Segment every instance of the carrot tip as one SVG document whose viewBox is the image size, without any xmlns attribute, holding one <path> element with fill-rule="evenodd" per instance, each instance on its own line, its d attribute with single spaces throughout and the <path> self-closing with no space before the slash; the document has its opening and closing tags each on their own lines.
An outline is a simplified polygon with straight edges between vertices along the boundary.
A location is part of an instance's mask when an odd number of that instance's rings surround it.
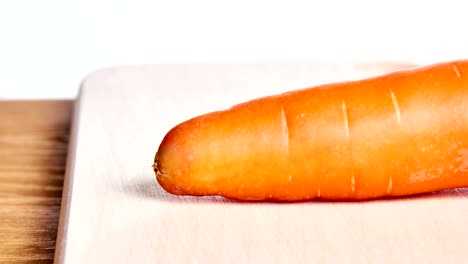
<svg viewBox="0 0 468 264">
<path fill-rule="evenodd" d="M 157 175 L 161 174 L 160 168 L 159 167 L 159 163 L 158 159 L 155 159 L 154 164 L 152 166 L 153 169 L 156 174 Z"/>
</svg>

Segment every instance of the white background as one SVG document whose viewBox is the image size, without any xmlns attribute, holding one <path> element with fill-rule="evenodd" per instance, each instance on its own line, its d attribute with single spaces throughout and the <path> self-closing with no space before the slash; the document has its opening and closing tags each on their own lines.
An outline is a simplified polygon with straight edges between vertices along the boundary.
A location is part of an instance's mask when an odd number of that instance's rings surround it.
<svg viewBox="0 0 468 264">
<path fill-rule="evenodd" d="M 421 63 L 429 63 L 444 60 L 468 58 L 468 18 L 463 1 L 339 1 L 335 0 L 303 1 L 215 1 L 201 0 L 187 1 L 177 0 L 155 1 L 108 1 L 84 0 L 78 1 L 26 0 L 0 0 L 0 98 L 70 98 L 76 95 L 80 82 L 88 73 L 100 68 L 128 64 L 153 63 L 228 62 L 320 60 L 356 61 L 361 60 L 400 60 Z"/>
</svg>

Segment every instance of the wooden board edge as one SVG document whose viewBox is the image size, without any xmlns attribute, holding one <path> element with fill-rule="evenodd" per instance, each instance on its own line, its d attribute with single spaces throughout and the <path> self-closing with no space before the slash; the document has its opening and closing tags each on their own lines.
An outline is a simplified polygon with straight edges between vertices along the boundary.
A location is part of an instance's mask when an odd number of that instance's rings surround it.
<svg viewBox="0 0 468 264">
<path fill-rule="evenodd" d="M 70 134 L 70 139 L 67 152 L 68 154 L 67 160 L 65 168 L 65 173 L 60 212 L 59 221 L 57 232 L 55 251 L 54 258 L 54 263 L 60 264 L 64 263 L 68 231 L 68 224 L 70 216 L 70 208 L 72 196 L 72 190 L 74 175 L 75 160 L 76 154 L 76 149 L 78 137 L 78 132 L 80 116 L 81 102 L 83 87 L 82 85 L 74 104 L 72 112 Z"/>
</svg>

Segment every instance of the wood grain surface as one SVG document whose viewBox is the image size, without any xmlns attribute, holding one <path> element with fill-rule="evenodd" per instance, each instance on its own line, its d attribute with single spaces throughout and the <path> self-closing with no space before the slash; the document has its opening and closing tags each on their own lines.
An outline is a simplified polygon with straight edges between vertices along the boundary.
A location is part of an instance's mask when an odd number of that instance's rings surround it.
<svg viewBox="0 0 468 264">
<path fill-rule="evenodd" d="M 89 76 L 83 83 L 74 119 L 70 152 L 70 161 L 64 186 L 64 193 L 55 260 L 57 264 L 108 263 L 360 263 L 465 263 L 468 245 L 468 189 L 453 190 L 420 196 L 360 202 L 242 203 L 215 197 L 181 197 L 168 194 L 157 184 L 151 165 L 159 143 L 170 128 L 186 119 L 208 111 L 222 109 L 250 98 L 333 81 L 365 77 L 386 72 L 402 66 L 383 64 L 364 67 L 352 64 L 302 64 L 235 65 L 154 65 L 116 68 L 99 71 Z"/>
<path fill-rule="evenodd" d="M 53 263 L 55 245 L 66 159 L 72 103 L 71 101 L 0 101 L 0 263 Z"/>
</svg>

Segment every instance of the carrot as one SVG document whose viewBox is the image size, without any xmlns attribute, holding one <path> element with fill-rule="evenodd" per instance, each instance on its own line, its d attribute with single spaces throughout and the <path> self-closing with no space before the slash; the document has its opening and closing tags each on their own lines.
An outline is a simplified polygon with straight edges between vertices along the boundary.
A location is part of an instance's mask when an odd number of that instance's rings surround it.
<svg viewBox="0 0 468 264">
<path fill-rule="evenodd" d="M 243 200 L 269 200 L 294 201 L 318 198 L 348 200 L 372 199 L 388 196 L 402 196 L 468 186 L 468 113 L 465 99 L 468 94 L 468 60 L 441 63 L 399 71 L 361 80 L 328 84 L 261 98 L 238 105 L 226 110 L 206 114 L 181 123 L 168 132 L 160 145 L 155 157 L 154 168 L 157 180 L 164 189 L 172 194 L 201 196 L 214 195 Z"/>
</svg>

